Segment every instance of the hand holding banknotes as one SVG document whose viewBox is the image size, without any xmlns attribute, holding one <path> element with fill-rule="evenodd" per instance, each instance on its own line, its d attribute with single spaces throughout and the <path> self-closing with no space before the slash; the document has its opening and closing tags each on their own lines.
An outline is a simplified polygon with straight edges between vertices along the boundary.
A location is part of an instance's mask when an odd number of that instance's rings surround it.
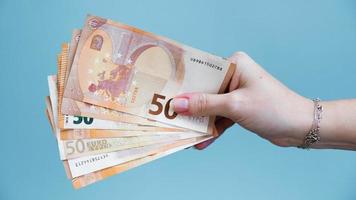
<svg viewBox="0 0 356 200">
<path fill-rule="evenodd" d="M 125 24 L 96 16 L 88 15 L 81 30 L 77 29 L 73 31 L 70 43 L 63 43 L 60 52 L 57 56 L 57 74 L 48 76 L 49 96 L 46 97 L 46 113 L 57 142 L 60 159 L 74 188 L 81 188 L 96 182 L 161 158 L 195 145 L 199 149 L 205 148 L 228 128 L 236 123 L 279 146 L 298 146 L 304 148 L 333 148 L 356 149 L 356 100 L 327 102 L 307 99 L 293 92 L 269 74 L 244 53 L 237 53 L 228 60 Z"/>
<path fill-rule="evenodd" d="M 174 112 L 171 106 L 172 99 L 180 92 L 196 91 L 214 93 L 222 93 L 226 88 L 236 67 L 234 63 L 228 60 L 131 26 L 96 16 L 88 15 L 81 30 L 75 29 L 72 33 L 70 43 L 62 43 L 60 52 L 57 57 L 57 74 L 48 76 L 49 96 L 46 97 L 46 114 L 58 143 L 59 156 L 65 168 L 68 177 L 71 181 L 74 188 L 81 188 L 96 182 L 174 153 L 208 140 L 217 135 L 214 126 L 215 116 L 193 118 L 180 115 Z M 204 77 L 210 82 L 195 79 L 197 75 Z"/>
<path fill-rule="evenodd" d="M 229 127 L 236 123 L 277 145 L 282 147 L 297 146 L 301 146 L 305 141 L 306 136 L 314 123 L 313 120 L 314 105 L 313 101 L 301 96 L 288 88 L 272 76 L 267 72 L 245 53 L 241 52 L 236 52 L 229 60 L 236 63 L 236 69 L 226 93 L 222 94 L 189 93 L 176 96 L 173 101 L 174 109 L 178 114 L 197 116 L 218 115 L 215 125 L 219 136 Z M 356 150 L 356 104 L 356 100 L 341 100 L 337 101 L 319 102 L 323 109 L 323 116 L 318 123 L 320 135 L 318 135 L 320 141 L 312 145 L 311 148 L 331 148 Z M 196 145 L 196 149 L 203 149 L 212 143 L 217 138 L 214 138 Z"/>
</svg>

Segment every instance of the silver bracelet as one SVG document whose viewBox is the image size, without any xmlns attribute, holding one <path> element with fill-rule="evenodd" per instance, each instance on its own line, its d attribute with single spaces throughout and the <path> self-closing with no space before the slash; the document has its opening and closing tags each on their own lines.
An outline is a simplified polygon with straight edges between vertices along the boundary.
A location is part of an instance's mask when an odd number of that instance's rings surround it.
<svg viewBox="0 0 356 200">
<path fill-rule="evenodd" d="M 314 105 L 314 117 L 311 129 L 310 130 L 306 136 L 305 136 L 303 144 L 300 146 L 298 147 L 304 149 L 309 149 L 311 145 L 316 143 L 320 141 L 320 122 L 322 118 L 322 115 L 323 107 L 319 104 L 320 100 L 318 97 L 317 99 L 313 99 Z"/>
</svg>

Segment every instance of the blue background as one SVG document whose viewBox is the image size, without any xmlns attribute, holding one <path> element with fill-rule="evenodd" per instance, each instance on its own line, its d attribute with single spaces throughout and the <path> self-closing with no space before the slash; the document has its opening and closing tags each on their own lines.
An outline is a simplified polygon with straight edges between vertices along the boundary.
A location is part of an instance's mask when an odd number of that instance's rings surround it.
<svg viewBox="0 0 356 200">
<path fill-rule="evenodd" d="M 258 62 L 289 87 L 308 97 L 319 97 L 323 99 L 335 99 L 356 97 L 355 87 L 356 77 L 356 1 L 349 0 L 259 1 L 252 0 L 246 1 L 182 1 L 139 1 L 135 0 L 91 1 L 74 0 L 70 1 L 20 1 L 0 0 L 0 44 L 1 137 L 0 148 L 1 156 L 0 199 L 179 199 L 295 199 L 352 200 L 356 199 L 356 152 L 332 150 L 317 150 L 305 151 L 293 148 L 282 148 L 274 146 L 237 126 L 230 129 L 218 141 L 205 151 L 186 150 L 105 180 L 77 191 L 73 189 L 65 174 L 62 164 L 59 160 L 57 146 L 44 113 L 44 98 L 48 93 L 46 76 L 56 72 L 56 55 L 60 50 L 60 44 L 65 41 L 69 41 L 72 29 L 81 27 L 87 13 L 98 15 L 133 25 L 215 54 L 227 57 L 235 51 L 240 50 L 247 52 Z"/>
</svg>

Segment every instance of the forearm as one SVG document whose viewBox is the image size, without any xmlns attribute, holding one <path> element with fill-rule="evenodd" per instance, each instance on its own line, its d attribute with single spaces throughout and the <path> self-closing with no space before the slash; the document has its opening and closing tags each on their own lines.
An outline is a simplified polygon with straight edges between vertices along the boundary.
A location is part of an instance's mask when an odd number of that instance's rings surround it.
<svg viewBox="0 0 356 200">
<path fill-rule="evenodd" d="M 321 140 L 317 143 L 312 146 L 314 148 L 326 148 L 345 149 L 349 149 L 356 150 L 356 99 L 351 100 L 327 101 L 320 103 L 323 107 L 322 119 L 320 123 L 320 134 Z"/>
</svg>

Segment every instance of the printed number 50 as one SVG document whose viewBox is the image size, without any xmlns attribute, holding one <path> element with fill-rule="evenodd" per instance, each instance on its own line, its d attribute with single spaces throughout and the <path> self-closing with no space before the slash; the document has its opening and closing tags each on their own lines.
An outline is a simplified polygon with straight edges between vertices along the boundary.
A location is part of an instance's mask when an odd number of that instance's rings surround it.
<svg viewBox="0 0 356 200">
<path fill-rule="evenodd" d="M 83 119 L 85 121 L 83 122 L 87 125 L 89 125 L 93 123 L 93 118 L 84 117 L 80 116 L 74 116 L 78 119 L 77 120 L 73 120 L 74 125 L 75 124 L 79 124 L 82 123 Z"/>
<path fill-rule="evenodd" d="M 153 115 L 159 115 L 163 110 L 163 106 L 161 102 L 159 102 L 160 98 L 161 100 L 165 100 L 166 97 L 162 95 L 158 94 L 154 94 L 151 104 L 158 106 L 156 110 L 149 110 L 149 113 Z M 172 98 L 167 101 L 165 106 L 164 107 L 164 114 L 166 118 L 170 119 L 174 119 L 177 115 L 176 111 L 171 114 L 169 112 L 170 103 L 173 99 Z"/>
<path fill-rule="evenodd" d="M 79 139 L 80 140 L 72 141 L 66 141 L 65 144 L 68 151 L 67 154 L 70 155 L 76 152 L 81 153 L 83 153 L 85 150 L 85 145 L 83 140 Z"/>
</svg>

